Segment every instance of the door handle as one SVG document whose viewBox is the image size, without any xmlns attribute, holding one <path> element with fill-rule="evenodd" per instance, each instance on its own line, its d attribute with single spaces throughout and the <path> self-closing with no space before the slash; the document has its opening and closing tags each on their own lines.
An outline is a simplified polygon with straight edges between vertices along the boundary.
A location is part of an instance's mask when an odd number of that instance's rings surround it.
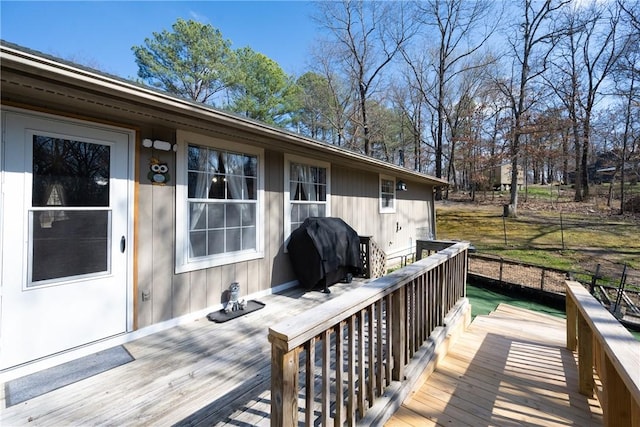
<svg viewBox="0 0 640 427">
<path fill-rule="evenodd" d="M 126 245 L 126 241 L 125 236 L 122 236 L 120 242 L 120 249 L 121 253 L 124 253 L 125 251 Z"/>
</svg>

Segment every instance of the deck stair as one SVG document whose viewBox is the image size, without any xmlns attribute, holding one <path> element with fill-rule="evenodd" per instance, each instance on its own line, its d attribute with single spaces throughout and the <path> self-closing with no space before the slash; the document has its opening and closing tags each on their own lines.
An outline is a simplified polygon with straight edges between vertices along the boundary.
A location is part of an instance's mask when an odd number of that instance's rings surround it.
<svg viewBox="0 0 640 427">
<path fill-rule="evenodd" d="M 597 400 L 585 397 L 578 392 L 577 362 L 573 353 L 566 349 L 565 320 L 543 313 L 539 313 L 502 303 L 493 313 L 476 317 L 469 328 L 450 349 L 448 353 L 428 379 L 406 400 L 400 409 L 385 425 L 389 427 L 463 425 L 531 425 L 542 426 L 573 425 L 603 425 L 601 408 Z"/>
</svg>

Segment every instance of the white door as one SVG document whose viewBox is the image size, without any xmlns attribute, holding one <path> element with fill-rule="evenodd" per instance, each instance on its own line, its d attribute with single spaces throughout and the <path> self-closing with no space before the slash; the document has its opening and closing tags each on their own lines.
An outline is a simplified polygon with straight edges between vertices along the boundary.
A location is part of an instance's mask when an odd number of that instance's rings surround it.
<svg viewBox="0 0 640 427">
<path fill-rule="evenodd" d="M 129 148 L 133 138 L 130 132 L 44 116 L 8 112 L 3 114 L 2 203 L 2 254 L 0 330 L 0 369 L 12 367 L 128 331 L 128 318 L 129 202 Z"/>
</svg>

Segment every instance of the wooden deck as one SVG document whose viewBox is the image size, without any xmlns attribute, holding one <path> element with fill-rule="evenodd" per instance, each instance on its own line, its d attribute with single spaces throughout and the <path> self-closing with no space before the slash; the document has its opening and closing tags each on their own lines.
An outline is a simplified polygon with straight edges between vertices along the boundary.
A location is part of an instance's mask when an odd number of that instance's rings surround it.
<svg viewBox="0 0 640 427">
<path fill-rule="evenodd" d="M 592 426 L 603 425 L 601 407 L 596 399 L 590 399 L 578 393 L 578 375 L 576 358 L 566 347 L 565 320 L 505 305 L 500 305 L 496 311 L 487 316 L 477 316 L 466 333 L 450 348 L 448 353 L 424 384 L 409 397 L 398 411 L 387 423 L 387 427 L 468 425 L 473 426 L 558 426 L 569 425 Z"/>
<path fill-rule="evenodd" d="M 124 345 L 136 360 L 127 364 L 5 409 L 3 386 L 0 426 L 121 425 L 152 426 L 197 425 L 267 426 L 270 422 L 270 345 L 267 339 L 267 327 L 278 321 L 335 297 L 357 285 L 335 284 L 330 295 L 293 289 L 282 295 L 272 295 L 259 299 L 267 305 L 262 309 L 221 325 L 204 319 L 143 338 Z M 601 425 L 601 411 L 596 401 L 577 394 L 576 358 L 564 348 L 564 321 L 502 306 L 493 315 L 477 317 L 471 327 L 454 345 L 427 382 L 406 402 L 387 426 L 463 425 Z"/>
<path fill-rule="evenodd" d="M 362 283 L 354 281 L 350 284 L 336 284 L 331 287 L 331 295 L 315 291 L 304 292 L 298 287 L 281 294 L 271 295 L 258 299 L 266 304 L 264 308 L 224 323 L 209 322 L 206 318 L 134 341 L 124 345 L 133 357 L 134 361 L 19 404 L 6 408 L 4 396 L 5 386 L 1 388 L 2 406 L 0 413 L 0 426 L 12 426 L 115 425 L 119 426 L 220 425 L 228 424 L 238 426 L 270 425 L 270 364 L 271 346 L 268 340 L 268 327 L 279 321 L 336 297 Z"/>
</svg>

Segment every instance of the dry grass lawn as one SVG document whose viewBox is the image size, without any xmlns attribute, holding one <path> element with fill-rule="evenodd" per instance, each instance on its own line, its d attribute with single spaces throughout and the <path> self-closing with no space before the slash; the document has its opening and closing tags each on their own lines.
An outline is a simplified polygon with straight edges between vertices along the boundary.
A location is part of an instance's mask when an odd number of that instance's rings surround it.
<svg viewBox="0 0 640 427">
<path fill-rule="evenodd" d="M 608 208 L 600 197 L 589 203 L 574 203 L 567 198 L 527 197 L 526 203 L 521 196 L 518 208 L 518 218 L 503 218 L 503 204 L 508 202 L 508 195 L 494 196 L 477 197 L 473 203 L 468 197 L 450 197 L 449 201 L 438 202 L 436 206 L 437 214 L 437 237 L 443 239 L 468 240 L 482 253 L 489 253 L 534 264 L 574 271 L 594 272 L 597 264 L 601 264 L 601 270 L 613 279 L 619 281 L 624 265 L 627 264 L 627 283 L 640 286 L 640 215 L 617 215 L 617 210 Z"/>
</svg>

